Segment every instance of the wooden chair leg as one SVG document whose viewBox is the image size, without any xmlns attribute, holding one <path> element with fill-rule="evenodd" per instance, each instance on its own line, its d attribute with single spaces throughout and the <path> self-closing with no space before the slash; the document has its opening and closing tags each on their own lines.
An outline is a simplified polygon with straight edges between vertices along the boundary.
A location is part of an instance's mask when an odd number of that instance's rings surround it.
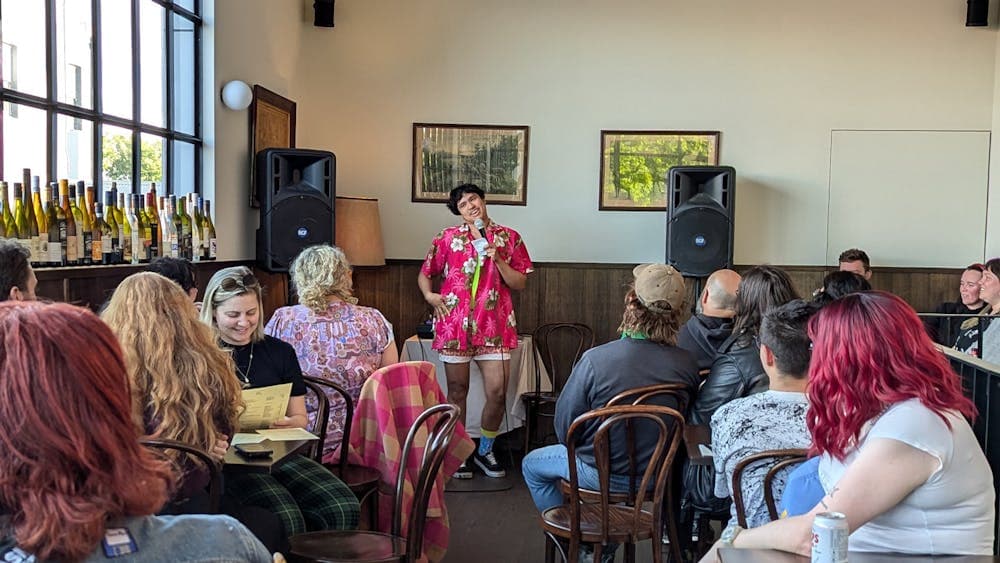
<svg viewBox="0 0 1000 563">
<path fill-rule="evenodd" d="M 375 489 L 368 493 L 369 511 L 369 522 L 370 530 L 374 531 L 378 530 L 379 517 L 378 513 L 379 509 L 379 501 L 377 489 Z"/>
</svg>

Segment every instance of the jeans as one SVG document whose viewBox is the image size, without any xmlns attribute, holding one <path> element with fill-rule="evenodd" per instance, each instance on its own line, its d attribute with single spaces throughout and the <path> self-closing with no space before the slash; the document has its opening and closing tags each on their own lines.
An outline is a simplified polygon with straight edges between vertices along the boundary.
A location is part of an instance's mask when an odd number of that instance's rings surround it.
<svg viewBox="0 0 1000 563">
<path fill-rule="evenodd" d="M 564 503 L 564 498 L 558 486 L 560 479 L 569 479 L 568 452 L 564 445 L 559 444 L 540 448 L 532 451 L 522 461 L 522 473 L 537 509 L 541 512 Z M 598 469 L 577 459 L 576 462 L 579 487 L 588 489 L 599 490 Z M 629 476 L 611 474 L 609 482 L 611 492 L 627 492 L 629 488 Z"/>
</svg>

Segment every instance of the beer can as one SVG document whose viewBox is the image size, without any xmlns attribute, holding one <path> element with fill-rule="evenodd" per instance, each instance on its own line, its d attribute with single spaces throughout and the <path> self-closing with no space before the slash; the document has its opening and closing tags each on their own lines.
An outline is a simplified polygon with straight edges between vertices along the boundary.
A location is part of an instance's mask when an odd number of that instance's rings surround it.
<svg viewBox="0 0 1000 563">
<path fill-rule="evenodd" d="M 835 512 L 823 512 L 815 516 L 812 528 L 812 544 L 811 559 L 812 563 L 846 563 L 848 559 L 848 543 L 849 529 L 846 517 L 843 513 Z"/>
</svg>

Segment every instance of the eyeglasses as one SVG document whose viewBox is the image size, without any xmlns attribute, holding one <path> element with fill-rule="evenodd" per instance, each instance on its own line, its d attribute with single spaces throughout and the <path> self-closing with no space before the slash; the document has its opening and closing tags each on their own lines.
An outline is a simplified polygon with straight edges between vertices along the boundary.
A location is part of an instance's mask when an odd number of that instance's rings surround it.
<svg viewBox="0 0 1000 563">
<path fill-rule="evenodd" d="M 251 273 L 247 273 L 238 278 L 234 277 L 225 277 L 220 283 L 221 290 L 232 291 L 239 289 L 246 290 L 259 287 L 259 282 L 255 276 Z"/>
</svg>

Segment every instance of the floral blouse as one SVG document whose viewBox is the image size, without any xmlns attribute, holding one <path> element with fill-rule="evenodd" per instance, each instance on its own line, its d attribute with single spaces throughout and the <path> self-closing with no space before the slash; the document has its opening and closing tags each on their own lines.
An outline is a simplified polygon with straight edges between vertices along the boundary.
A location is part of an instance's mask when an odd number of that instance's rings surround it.
<svg viewBox="0 0 1000 563">
<path fill-rule="evenodd" d="M 294 348 L 304 375 L 328 379 L 344 388 L 357 404 L 362 387 L 372 372 L 379 368 L 383 351 L 394 341 L 392 326 L 377 309 L 332 300 L 326 311 L 318 314 L 304 305 L 287 306 L 277 309 L 265 328 L 265 333 L 288 343 Z M 330 406 L 330 419 L 324 447 L 324 458 L 338 450 L 342 439 L 346 408 L 339 394 L 327 389 Z M 307 408 L 310 424 L 314 423 L 318 407 L 312 394 L 307 394 Z"/>
<path fill-rule="evenodd" d="M 510 292 L 493 259 L 484 258 L 480 266 L 479 256 L 472 243 L 473 238 L 467 224 L 445 228 L 434 240 L 420 271 L 428 278 L 442 276 L 440 293 L 448 310 L 446 317 L 435 321 L 435 336 L 432 349 L 463 351 L 474 347 L 491 346 L 512 349 L 517 347 L 517 332 Z M 516 271 L 526 274 L 532 272 L 532 263 L 520 235 L 512 229 L 492 222 L 486 229 L 486 239 L 496 247 L 496 257 L 505 261 Z M 475 298 L 472 293 L 478 264 L 480 270 Z"/>
</svg>

